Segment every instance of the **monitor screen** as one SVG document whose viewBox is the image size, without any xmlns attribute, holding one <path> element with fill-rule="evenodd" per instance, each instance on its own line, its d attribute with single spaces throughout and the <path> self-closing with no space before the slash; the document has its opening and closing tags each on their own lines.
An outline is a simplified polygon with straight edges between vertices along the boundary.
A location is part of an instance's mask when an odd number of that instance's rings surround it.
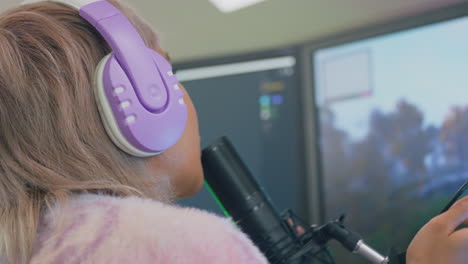
<svg viewBox="0 0 468 264">
<path fill-rule="evenodd" d="M 365 239 L 384 253 L 393 245 L 404 250 L 420 227 L 439 212 L 468 177 L 468 18 L 464 17 L 352 42 L 337 44 L 316 50 L 312 56 L 316 106 L 318 110 L 319 147 L 321 160 L 321 177 L 323 185 L 324 219 L 334 218 L 346 212 L 348 225 L 364 235 Z M 360 259 L 351 260 L 350 256 L 339 253 L 337 263 L 362 263 Z"/>
<path fill-rule="evenodd" d="M 177 71 L 178 78 L 188 91 L 194 103 L 198 114 L 202 147 L 206 146 L 222 136 L 227 136 L 231 141 L 252 173 L 270 196 L 280 212 L 289 207 L 299 213 L 303 212 L 303 202 L 301 184 L 301 167 L 299 142 L 300 130 L 300 107 L 298 103 L 299 92 L 298 79 L 296 71 L 296 56 L 280 56 L 223 64 L 212 65 L 185 69 Z M 221 214 L 220 209 L 205 187 L 194 197 L 183 200 L 181 204 L 193 206 Z"/>
</svg>

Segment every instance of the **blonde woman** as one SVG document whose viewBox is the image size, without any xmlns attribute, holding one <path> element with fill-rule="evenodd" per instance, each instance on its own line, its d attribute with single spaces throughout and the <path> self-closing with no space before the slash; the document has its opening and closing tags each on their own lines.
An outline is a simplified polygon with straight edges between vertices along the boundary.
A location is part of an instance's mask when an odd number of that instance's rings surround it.
<svg viewBox="0 0 468 264">
<path fill-rule="evenodd" d="M 180 84 L 187 111 L 187 120 L 179 140 L 162 154 L 143 158 L 128 154 L 115 144 L 107 132 L 95 99 L 94 76 L 100 61 L 112 51 L 109 45 L 92 25 L 82 18 L 72 5 L 54 2 L 39 2 L 19 6 L 0 14 L 0 263 L 165 263 L 267 264 L 266 260 L 250 240 L 227 220 L 196 209 L 181 208 L 170 204 L 174 199 L 193 195 L 201 188 L 203 176 L 200 160 L 198 125 L 196 113 L 188 95 Z M 453 232 L 454 228 L 468 217 L 467 200 L 459 203 L 445 215 L 431 222 L 415 240 L 409 253 L 409 263 L 466 263 L 466 243 L 468 235 L 461 231 Z M 166 57 L 153 30 L 133 11 L 116 0 L 109 0 L 131 23 L 143 40 L 147 47 Z"/>
</svg>

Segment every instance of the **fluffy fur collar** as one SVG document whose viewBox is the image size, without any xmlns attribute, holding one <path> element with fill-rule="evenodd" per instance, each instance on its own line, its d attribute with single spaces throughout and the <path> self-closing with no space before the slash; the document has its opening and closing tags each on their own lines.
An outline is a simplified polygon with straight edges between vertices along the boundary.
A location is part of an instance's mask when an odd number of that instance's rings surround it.
<svg viewBox="0 0 468 264">
<path fill-rule="evenodd" d="M 64 207 L 57 207 L 44 215 L 40 228 L 33 258 L 31 263 L 38 264 L 49 263 L 53 264 L 70 263 L 128 263 L 179 264 L 195 263 L 206 264 L 214 263 L 219 264 L 267 264 L 267 260 L 246 236 L 242 233 L 227 219 L 193 208 L 184 208 L 165 204 L 151 200 L 132 197 L 119 198 L 101 195 L 80 195 L 75 197 Z M 54 232 L 57 226 L 57 220 L 63 216 L 62 227 L 59 232 Z"/>
</svg>

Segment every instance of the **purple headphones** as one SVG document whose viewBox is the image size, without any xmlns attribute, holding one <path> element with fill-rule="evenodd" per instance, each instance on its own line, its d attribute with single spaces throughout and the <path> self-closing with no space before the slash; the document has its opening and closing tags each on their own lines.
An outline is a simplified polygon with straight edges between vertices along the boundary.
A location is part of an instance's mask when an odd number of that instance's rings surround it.
<svg viewBox="0 0 468 264">
<path fill-rule="evenodd" d="M 147 47 L 137 31 L 123 14 L 110 3 L 104 0 L 53 0 L 69 5 L 78 9 L 81 16 L 94 26 L 114 51 L 100 62 L 97 68 L 95 78 L 95 92 L 100 114 L 105 128 L 109 136 L 118 147 L 130 155 L 141 157 L 146 157 L 158 154 L 168 149 L 178 141 L 184 132 L 187 120 L 187 107 L 182 99 L 184 95 L 178 84 L 178 80 L 172 72 L 172 67 L 164 58 L 155 51 Z M 29 0 L 24 3 L 39 2 L 43 0 Z"/>
</svg>

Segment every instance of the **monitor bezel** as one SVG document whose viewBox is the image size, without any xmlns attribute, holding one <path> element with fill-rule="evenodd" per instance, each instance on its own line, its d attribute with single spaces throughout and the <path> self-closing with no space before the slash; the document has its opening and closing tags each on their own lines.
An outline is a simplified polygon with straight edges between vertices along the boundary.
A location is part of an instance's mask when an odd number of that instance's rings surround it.
<svg viewBox="0 0 468 264">
<path fill-rule="evenodd" d="M 302 47 L 301 58 L 302 79 L 303 86 L 303 123 L 305 130 L 304 134 L 309 136 L 304 137 L 305 149 L 306 170 L 307 198 L 309 207 L 307 210 L 309 219 L 316 223 L 318 222 L 322 223 L 326 221 L 326 216 L 324 184 L 325 183 L 322 166 L 323 162 L 320 141 L 321 137 L 320 132 L 319 113 L 316 101 L 313 55 L 318 51 L 322 49 L 381 36 L 413 29 L 450 20 L 468 16 L 468 3 L 462 3 L 437 10 L 396 19 L 389 21 L 353 30 L 347 31 L 307 43 Z"/>
</svg>

